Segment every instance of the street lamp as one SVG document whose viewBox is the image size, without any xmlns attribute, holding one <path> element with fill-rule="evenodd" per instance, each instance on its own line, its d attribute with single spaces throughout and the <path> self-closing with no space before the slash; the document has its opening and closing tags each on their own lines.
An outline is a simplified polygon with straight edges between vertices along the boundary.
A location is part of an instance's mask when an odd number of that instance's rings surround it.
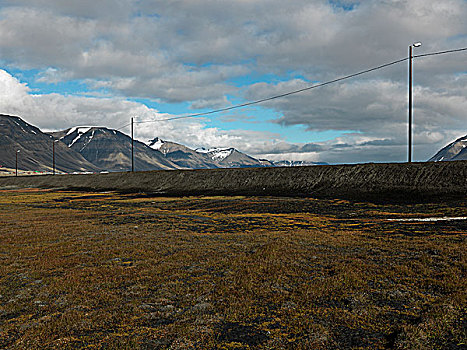
<svg viewBox="0 0 467 350">
<path fill-rule="evenodd" d="M 16 161 L 15 174 L 16 178 L 18 175 L 18 154 L 20 151 L 21 150 L 17 150 L 15 154 L 16 156 Z"/>
<path fill-rule="evenodd" d="M 413 77 L 412 67 L 413 67 L 412 63 L 413 55 L 413 47 L 419 47 L 423 44 L 421 42 L 417 42 L 409 46 L 409 92 L 408 111 L 409 109 L 408 116 L 408 162 L 411 163 L 412 161 L 412 121 L 413 123 L 412 109 Z"/>
</svg>

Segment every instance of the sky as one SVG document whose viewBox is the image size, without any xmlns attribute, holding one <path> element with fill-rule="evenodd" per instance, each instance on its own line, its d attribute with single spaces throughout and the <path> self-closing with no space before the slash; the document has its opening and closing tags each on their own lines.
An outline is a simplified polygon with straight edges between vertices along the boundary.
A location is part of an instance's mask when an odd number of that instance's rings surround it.
<svg viewBox="0 0 467 350">
<path fill-rule="evenodd" d="M 79 0 L 0 0 L 0 113 L 19 116 L 45 131 L 61 130 L 76 126 L 106 126 L 130 134 L 130 118 L 135 117 L 135 137 L 143 142 L 156 137 L 193 147 L 234 147 L 257 158 L 316 161 L 334 164 L 372 162 L 402 162 L 407 160 L 408 66 L 407 61 L 347 80 L 260 104 L 200 117 L 167 121 L 162 119 L 210 111 L 289 92 L 321 83 L 407 57 L 409 44 L 420 41 L 422 46 L 414 49 L 415 55 L 467 47 L 467 0 L 461 0 L 293 0 Z M 456 53 L 414 58 L 414 160 L 425 161 L 447 144 L 467 133 L 467 50 Z"/>
</svg>

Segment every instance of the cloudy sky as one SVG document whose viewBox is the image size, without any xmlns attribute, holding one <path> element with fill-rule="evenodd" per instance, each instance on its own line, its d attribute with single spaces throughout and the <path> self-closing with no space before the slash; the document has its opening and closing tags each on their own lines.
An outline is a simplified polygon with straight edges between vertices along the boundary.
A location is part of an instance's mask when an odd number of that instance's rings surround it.
<svg viewBox="0 0 467 350">
<path fill-rule="evenodd" d="M 359 77 L 261 104 L 198 118 L 164 121 L 157 120 L 227 107 L 311 86 L 406 57 L 409 45 L 419 40 L 424 44 L 414 52 L 420 54 L 467 47 L 467 0 L 366 0 L 362 1 L 316 0 L 44 0 L 0 0 L 0 113 L 17 115 L 44 130 L 58 130 L 80 125 L 123 127 L 134 115 L 140 123 L 136 125 L 136 137 L 143 141 L 157 136 L 193 147 L 218 147 L 233 146 L 253 156 L 278 160 L 283 159 L 319 161 L 334 163 L 405 161 L 407 157 L 407 61 Z M 467 51 L 414 59 L 414 160 L 426 160 L 446 144 L 467 133 Z M 121 130 L 129 134 L 129 126 Z"/>
</svg>

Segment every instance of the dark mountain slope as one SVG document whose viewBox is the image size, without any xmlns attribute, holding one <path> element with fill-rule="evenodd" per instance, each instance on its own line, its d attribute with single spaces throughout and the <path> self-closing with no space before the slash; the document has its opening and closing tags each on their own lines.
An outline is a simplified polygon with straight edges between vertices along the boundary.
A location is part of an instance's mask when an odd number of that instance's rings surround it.
<svg viewBox="0 0 467 350">
<path fill-rule="evenodd" d="M 241 152 L 234 148 L 214 148 L 208 149 L 200 148 L 193 150 L 183 145 L 173 142 L 161 140 L 160 138 L 156 137 L 155 139 L 148 141 L 148 145 L 152 148 L 159 151 L 165 155 L 165 157 L 178 165 L 182 168 L 195 169 L 231 168 L 242 167 L 260 167 L 265 166 L 265 163 L 248 155 Z"/>
<path fill-rule="evenodd" d="M 431 158 L 430 157 L 429 161 L 446 161 L 463 160 L 467 160 L 467 135 L 460 138 L 451 143 L 442 149 Z"/>
<path fill-rule="evenodd" d="M 216 163 L 220 168 L 231 168 L 254 167 L 260 167 L 264 166 L 264 163 L 246 154 L 241 152 L 234 148 L 213 148 L 211 149 L 197 149 L 196 152 L 206 155 L 210 159 Z"/>
<path fill-rule="evenodd" d="M 169 160 L 177 164 L 180 168 L 189 169 L 208 169 L 217 168 L 220 166 L 207 156 L 205 154 L 199 153 L 183 145 L 173 142 L 161 140 L 161 139 L 157 137 L 148 141 L 148 146 L 155 150 L 159 151 Z"/>
<path fill-rule="evenodd" d="M 15 116 L 4 115 L 0 115 L 0 166 L 11 168 L 15 168 L 16 158 L 15 154 L 19 149 L 18 158 L 18 168 L 22 170 L 33 171 L 52 171 L 53 165 L 53 146 L 54 138 L 50 135 L 44 133 L 36 127 Z M 55 142 L 55 162 L 57 171 L 71 172 L 76 171 L 99 171 L 97 167 L 89 162 L 77 152 L 69 149 L 62 142 Z"/>
<path fill-rule="evenodd" d="M 94 172 L 104 170 L 111 171 L 131 171 L 131 138 L 119 131 L 102 127 L 74 127 L 66 130 L 53 132 L 47 134 L 17 117 L 1 115 L 0 124 L 0 163 L 3 167 L 14 168 L 16 151 L 19 150 L 19 169 L 33 171 L 52 171 L 52 146 L 54 140 L 60 140 L 55 145 L 56 170 L 65 172 L 88 171 Z M 182 169 L 205 169 L 305 165 L 309 163 L 295 162 L 273 162 L 265 160 L 259 160 L 241 152 L 234 148 L 191 149 L 183 145 L 174 142 L 164 141 L 156 137 L 147 144 L 134 140 L 135 171 Z"/>
<path fill-rule="evenodd" d="M 100 168 L 110 171 L 126 171 L 131 170 L 131 138 L 121 132 L 103 127 L 76 127 L 63 131 L 52 134 L 57 137 L 70 148 L 80 153 L 86 159 Z M 149 147 L 143 143 L 136 140 L 134 142 L 134 154 L 135 170 L 139 171 L 165 169 L 176 169 L 180 167 L 164 157 L 162 153 Z"/>
</svg>

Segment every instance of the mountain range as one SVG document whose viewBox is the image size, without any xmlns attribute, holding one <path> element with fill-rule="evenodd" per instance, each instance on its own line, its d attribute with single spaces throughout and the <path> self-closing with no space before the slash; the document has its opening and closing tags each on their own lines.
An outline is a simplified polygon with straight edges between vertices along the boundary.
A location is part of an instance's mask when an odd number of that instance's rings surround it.
<svg viewBox="0 0 467 350">
<path fill-rule="evenodd" d="M 75 127 L 60 131 L 45 133 L 38 128 L 26 122 L 19 117 L 0 114 L 0 168 L 14 169 L 16 165 L 16 156 L 18 156 L 18 169 L 45 172 L 51 172 L 53 168 L 53 152 L 55 156 L 56 170 L 60 172 L 80 172 L 127 171 L 131 170 L 131 138 L 122 132 L 104 127 Z M 155 137 L 145 143 L 137 140 L 133 141 L 135 170 L 142 171 L 164 169 L 204 169 L 250 167 L 295 166 L 307 166 L 325 164 L 312 162 L 283 160 L 275 161 L 254 158 L 233 148 L 204 148 L 192 149 L 181 144 L 165 140 Z M 449 144 L 434 155 L 429 161 L 467 160 L 467 135 Z"/>
<path fill-rule="evenodd" d="M 14 169 L 16 165 L 16 156 L 18 160 L 18 168 L 39 171 L 52 171 L 53 165 L 53 155 L 54 139 L 51 135 L 44 133 L 39 129 L 27 123 L 19 117 L 0 115 L 0 166 L 4 168 L 10 168 Z M 64 172 L 83 171 L 99 171 L 98 167 L 87 160 L 78 152 L 73 149 L 69 149 L 63 142 L 55 142 L 55 162 L 60 170 Z"/>
<path fill-rule="evenodd" d="M 60 131 L 45 133 L 18 117 L 5 115 L 0 115 L 0 167 L 9 168 L 15 168 L 15 153 L 18 149 L 18 168 L 44 172 L 52 172 L 53 143 L 55 147 L 55 162 L 57 171 L 68 172 L 131 171 L 131 137 L 119 131 L 103 127 L 86 126 L 74 127 Z M 192 149 L 180 144 L 156 137 L 144 143 L 134 139 L 133 143 L 134 165 L 135 170 L 140 171 L 163 169 L 204 169 L 250 167 L 281 166 L 314 165 L 319 163 L 308 163 L 287 161 L 277 162 L 252 157 L 234 148 L 204 148 Z"/>
<path fill-rule="evenodd" d="M 177 143 L 169 141 L 165 141 L 157 137 L 148 141 L 147 145 L 153 149 L 158 151 L 164 155 L 169 160 L 173 162 L 182 168 L 194 169 L 207 168 L 222 168 L 245 167 L 252 167 L 271 166 L 272 164 L 257 159 L 243 153 L 233 148 L 213 148 L 209 149 L 199 148 L 194 150 Z"/>
<path fill-rule="evenodd" d="M 53 137 L 59 140 L 71 150 L 78 152 L 87 160 L 101 170 L 110 171 L 126 171 L 131 169 L 131 138 L 127 135 L 115 130 L 110 129 L 103 127 L 74 127 L 66 130 L 50 133 Z M 135 140 L 134 143 L 134 164 L 135 170 L 174 169 L 181 168 L 165 157 L 161 152 L 155 151 L 145 144 Z"/>
</svg>

